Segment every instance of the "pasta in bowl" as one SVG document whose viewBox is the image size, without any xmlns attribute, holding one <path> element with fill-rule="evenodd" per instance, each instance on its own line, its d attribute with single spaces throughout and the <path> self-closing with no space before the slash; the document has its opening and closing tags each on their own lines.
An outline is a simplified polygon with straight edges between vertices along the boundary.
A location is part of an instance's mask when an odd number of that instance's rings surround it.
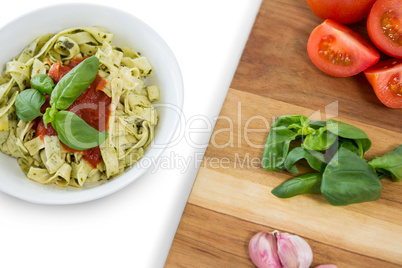
<svg viewBox="0 0 402 268">
<path fill-rule="evenodd" d="M 0 80 L 0 151 L 19 160 L 15 161 L 29 183 L 22 181 L 21 173 L 9 172 L 10 177 L 0 179 L 0 190 L 23 199 L 39 203 L 65 204 L 92 200 L 116 191 L 139 177 L 146 170 L 135 164 L 145 157 L 158 157 L 172 138 L 179 119 L 178 111 L 182 104 L 182 82 L 177 63 L 171 52 L 157 34 L 136 18 L 124 12 L 96 5 L 78 4 L 80 12 L 96 9 L 110 17 L 122 17 L 137 25 L 138 35 L 134 42 L 115 42 L 114 38 L 122 32 L 122 22 L 115 22 L 103 25 L 86 17 L 81 25 L 60 28 L 52 33 L 39 34 L 12 59 L 7 61 Z M 37 10 L 35 18 L 40 12 L 49 14 L 46 10 Z M 46 9 L 59 9 L 63 6 L 53 6 Z M 73 4 L 65 7 L 76 10 Z"/>
<path fill-rule="evenodd" d="M 22 51 L 22 53 L 6 64 L 6 69 L 1 77 L 0 92 L 0 150 L 4 153 L 18 158 L 18 164 L 30 180 L 45 184 L 53 183 L 63 187 L 70 186 L 81 187 L 87 182 L 95 182 L 108 179 L 123 172 L 127 168 L 133 165 L 144 155 L 144 151 L 153 140 L 155 127 L 158 120 L 157 113 L 151 102 L 159 100 L 159 88 L 155 85 L 145 86 L 144 78 L 152 74 L 152 67 L 148 60 L 130 48 L 119 46 L 112 46 L 113 34 L 98 27 L 78 27 L 64 30 L 58 33 L 38 37 Z M 85 132 L 83 125 L 73 124 L 73 118 L 54 116 L 62 122 L 51 121 L 44 124 L 46 117 L 45 111 L 36 113 L 40 116 L 33 118 L 29 115 L 35 114 L 35 109 L 26 109 L 36 105 L 38 110 L 42 110 L 48 104 L 46 97 L 56 104 L 61 103 L 58 109 L 65 108 L 78 116 L 95 129 L 104 129 L 109 136 L 100 144 L 90 145 L 84 148 L 69 146 L 68 132 L 78 132 L 69 139 L 75 138 L 72 144 L 80 141 L 80 133 Z M 77 94 L 70 105 L 63 105 L 67 96 L 73 95 L 82 81 L 89 76 L 85 69 L 77 70 L 85 62 L 84 58 L 91 56 L 97 61 L 94 79 L 90 79 L 90 85 L 84 84 L 81 95 Z M 39 92 L 45 83 L 37 83 L 38 91 L 26 90 L 32 86 L 40 75 L 56 85 L 53 92 Z M 21 109 L 28 115 L 27 119 L 22 115 L 18 116 Z M 22 94 L 33 91 L 39 98 L 31 94 Z M 66 76 L 71 72 L 76 71 L 73 76 Z M 61 123 L 65 129 L 58 127 Z M 58 92 L 58 100 L 54 97 Z M 43 104 L 39 108 L 38 101 Z M 40 102 L 40 97 L 46 102 Z M 59 141 L 66 136 L 66 140 Z"/>
</svg>

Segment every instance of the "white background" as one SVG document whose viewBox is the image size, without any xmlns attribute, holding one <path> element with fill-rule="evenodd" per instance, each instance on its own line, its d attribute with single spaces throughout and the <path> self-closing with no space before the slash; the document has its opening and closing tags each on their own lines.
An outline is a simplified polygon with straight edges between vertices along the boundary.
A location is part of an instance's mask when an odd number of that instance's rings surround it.
<svg viewBox="0 0 402 268">
<path fill-rule="evenodd" d="M 115 0 L 109 1 L 99 0 L 86 2 L 113 6 L 131 13 L 152 27 L 168 44 L 177 58 L 182 72 L 184 84 L 184 112 L 185 120 L 184 131 L 179 144 L 166 150 L 163 156 L 164 164 L 152 167 L 146 174 L 124 189 L 104 198 L 82 204 L 59 206 L 40 205 L 28 203 L 0 193 L 0 267 L 14 268 L 31 267 L 115 267 L 119 268 L 132 267 L 163 267 L 198 169 L 201 160 L 247 39 L 262 0 L 123 0 Z M 0 9 L 0 27 L 17 17 L 38 8 L 67 1 L 15 1 L 9 1 Z"/>
</svg>

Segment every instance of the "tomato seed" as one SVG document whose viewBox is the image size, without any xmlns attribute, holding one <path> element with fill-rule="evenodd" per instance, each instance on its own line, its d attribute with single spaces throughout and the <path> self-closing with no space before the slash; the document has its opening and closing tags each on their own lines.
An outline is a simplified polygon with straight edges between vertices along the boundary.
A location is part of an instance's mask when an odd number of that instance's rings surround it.
<svg viewBox="0 0 402 268">
<path fill-rule="evenodd" d="M 395 15 L 395 13 L 391 11 L 389 11 L 384 13 L 381 19 L 381 26 L 385 35 L 394 42 L 401 46 L 402 44 L 402 25 Z"/>
<path fill-rule="evenodd" d="M 398 73 L 396 74 L 395 74 L 389 79 L 388 83 L 388 87 L 391 91 L 392 92 L 397 95 L 401 97 L 402 97 L 402 82 L 400 78 L 400 74 Z"/>
<path fill-rule="evenodd" d="M 330 36 L 324 36 L 321 40 L 319 45 L 319 49 L 318 53 L 324 58 L 336 65 L 343 65 L 345 66 L 352 65 L 352 61 L 349 55 L 346 51 L 336 51 L 332 49 L 332 44 L 335 40 L 334 36 L 328 35 Z"/>
</svg>

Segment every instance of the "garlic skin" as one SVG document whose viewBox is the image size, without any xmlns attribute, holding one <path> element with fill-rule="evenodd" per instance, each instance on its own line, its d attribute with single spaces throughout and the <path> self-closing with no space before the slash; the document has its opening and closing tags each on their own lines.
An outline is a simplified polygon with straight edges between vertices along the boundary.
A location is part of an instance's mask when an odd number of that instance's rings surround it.
<svg viewBox="0 0 402 268">
<path fill-rule="evenodd" d="M 252 237 L 249 243 L 249 254 L 251 259 L 255 265 L 259 268 L 283 268 L 279 259 L 278 253 L 277 240 L 274 233 L 263 232 L 259 232 Z"/>
<path fill-rule="evenodd" d="M 283 233 L 281 234 L 277 233 L 277 237 L 278 253 L 280 261 L 284 268 L 309 268 L 312 262 L 313 258 L 313 253 L 311 248 L 307 242 L 299 236 L 295 235 L 291 235 L 287 233 Z"/>
<path fill-rule="evenodd" d="M 323 265 L 319 265 L 314 268 L 337 268 L 337 266 L 333 264 L 325 264 Z"/>
</svg>

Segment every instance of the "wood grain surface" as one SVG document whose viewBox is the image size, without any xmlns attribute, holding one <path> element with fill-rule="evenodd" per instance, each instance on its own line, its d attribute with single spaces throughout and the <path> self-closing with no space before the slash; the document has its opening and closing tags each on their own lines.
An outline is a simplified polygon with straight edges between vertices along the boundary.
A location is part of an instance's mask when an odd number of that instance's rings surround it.
<svg viewBox="0 0 402 268">
<path fill-rule="evenodd" d="M 256 232 L 276 230 L 299 235 L 310 244 L 314 253 L 313 266 L 331 263 L 340 267 L 402 267 L 402 183 L 395 183 L 388 179 L 381 180 L 383 187 L 380 200 L 341 207 L 330 206 L 321 195 L 313 194 L 284 199 L 277 198 L 270 193 L 272 189 L 293 176 L 285 172 L 269 172 L 262 169 L 261 160 L 270 125 L 276 117 L 289 114 L 301 114 L 315 120 L 337 119 L 358 127 L 365 131 L 374 144 L 365 155 L 366 159 L 382 155 L 402 143 L 402 109 L 389 109 L 378 101 L 370 85 L 361 74 L 347 78 L 334 78 L 323 73 L 312 64 L 307 55 L 306 46 L 309 34 L 321 21 L 312 14 L 304 0 L 267 0 L 263 1 L 210 140 L 166 262 L 165 267 L 254 267 L 248 255 L 248 242 Z M 364 22 L 349 26 L 364 35 Z"/>
</svg>

